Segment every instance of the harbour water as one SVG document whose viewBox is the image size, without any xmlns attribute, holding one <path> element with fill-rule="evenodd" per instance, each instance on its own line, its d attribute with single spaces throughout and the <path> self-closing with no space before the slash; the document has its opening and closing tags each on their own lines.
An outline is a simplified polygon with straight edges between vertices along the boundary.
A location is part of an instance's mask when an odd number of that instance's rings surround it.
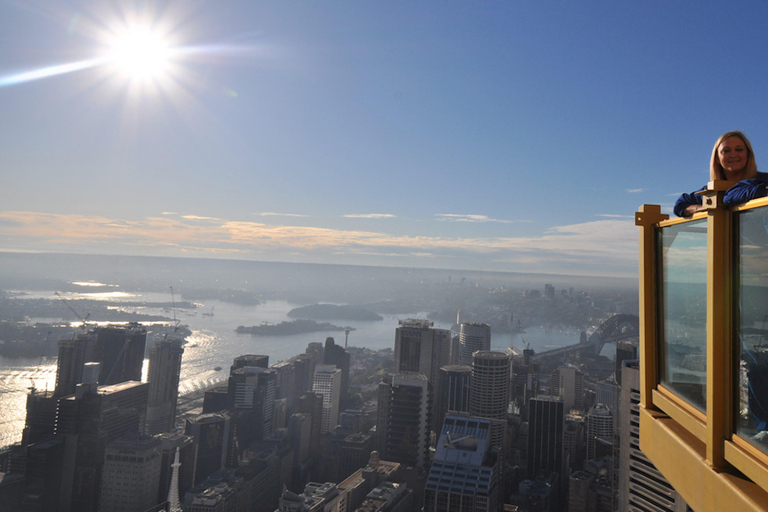
<svg viewBox="0 0 768 512">
<path fill-rule="evenodd" d="M 333 337 L 337 344 L 345 344 L 345 332 L 319 332 L 287 336 L 257 336 L 235 333 L 237 326 L 248 326 L 292 320 L 286 315 L 291 309 L 304 305 L 278 300 L 270 300 L 257 305 L 239 305 L 212 299 L 194 309 L 176 311 L 177 318 L 191 329 L 192 335 L 187 338 L 181 372 L 180 393 L 185 394 L 226 379 L 233 359 L 242 354 L 267 354 L 271 364 L 303 352 L 310 342 L 324 342 L 327 337 Z M 0 358 L 0 447 L 20 441 L 25 417 L 26 395 L 30 387 L 42 390 L 55 388 L 56 358 L 28 359 Z M 362 322 L 346 321 L 329 321 L 335 325 L 352 327 L 348 340 L 350 346 L 365 347 L 376 350 L 394 347 L 395 330 L 401 318 L 426 318 L 424 311 L 405 315 L 387 316 L 381 321 Z M 528 345 L 538 352 L 555 347 L 579 343 L 579 333 L 574 331 L 554 331 L 541 328 L 528 328 L 524 334 L 492 334 L 492 348 L 500 350 L 512 346 L 520 350 Z M 87 298 L 109 301 L 136 302 L 139 313 L 173 316 L 168 310 L 147 308 L 139 305 L 144 302 L 171 303 L 171 292 L 144 294 L 133 293 L 107 294 L 88 294 Z M 56 298 L 53 291 L 28 293 L 25 298 Z M 451 326 L 435 322 L 435 328 L 450 328 Z M 158 340 L 147 339 L 148 346 Z M 75 300 L 80 297 L 73 295 L 67 299 Z"/>
</svg>

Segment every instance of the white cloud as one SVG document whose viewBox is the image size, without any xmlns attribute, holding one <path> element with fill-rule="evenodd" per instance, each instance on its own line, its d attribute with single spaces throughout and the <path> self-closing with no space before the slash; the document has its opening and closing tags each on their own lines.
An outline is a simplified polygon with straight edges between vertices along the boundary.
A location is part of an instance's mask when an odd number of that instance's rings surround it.
<svg viewBox="0 0 768 512">
<path fill-rule="evenodd" d="M 644 192 L 645 189 L 641 188 L 636 188 L 638 189 L 626 189 L 626 192 L 631 194 L 635 194 Z"/>
<path fill-rule="evenodd" d="M 309 216 L 301 214 L 286 213 L 266 212 L 262 212 L 258 215 L 265 216 L 271 216 L 292 217 L 305 218 Z"/>
<path fill-rule="evenodd" d="M 373 219 L 396 218 L 397 216 L 393 214 L 379 214 L 374 213 L 370 214 L 346 214 L 342 217 L 349 218 L 356 218 Z"/>
<path fill-rule="evenodd" d="M 477 223 L 493 222 L 498 223 L 511 223 L 514 221 L 495 219 L 491 218 L 485 215 L 465 214 L 436 214 L 437 221 L 464 222 Z"/>
</svg>

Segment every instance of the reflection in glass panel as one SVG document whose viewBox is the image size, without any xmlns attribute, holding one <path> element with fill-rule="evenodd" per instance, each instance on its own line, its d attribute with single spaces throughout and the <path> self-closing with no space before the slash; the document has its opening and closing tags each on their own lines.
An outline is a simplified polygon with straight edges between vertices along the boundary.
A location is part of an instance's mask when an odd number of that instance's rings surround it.
<svg viewBox="0 0 768 512">
<path fill-rule="evenodd" d="M 768 453 L 768 430 L 766 423 L 768 414 L 768 208 L 760 208 L 740 213 L 737 226 L 739 238 L 738 253 L 738 303 L 736 323 L 739 329 L 739 367 L 737 387 L 739 400 L 739 408 L 736 421 L 736 433 L 764 452 Z"/>
<path fill-rule="evenodd" d="M 660 382 L 676 394 L 701 411 L 706 412 L 706 294 L 707 244 L 706 219 L 666 227 L 660 230 L 660 240 L 662 267 L 661 306 Z"/>
</svg>

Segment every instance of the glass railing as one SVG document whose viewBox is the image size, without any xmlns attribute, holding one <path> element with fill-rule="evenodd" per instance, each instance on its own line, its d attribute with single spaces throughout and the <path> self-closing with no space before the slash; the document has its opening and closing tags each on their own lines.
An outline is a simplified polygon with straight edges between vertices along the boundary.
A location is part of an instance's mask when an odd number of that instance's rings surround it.
<svg viewBox="0 0 768 512">
<path fill-rule="evenodd" d="M 660 318 L 659 375 L 660 383 L 700 411 L 706 412 L 707 319 L 706 315 L 707 297 L 706 283 L 707 275 L 707 219 L 701 219 L 664 227 L 658 231 L 659 258 L 661 263 L 659 312 Z"/>
<path fill-rule="evenodd" d="M 734 218 L 734 241 L 738 240 L 736 259 L 737 267 L 735 288 L 737 304 L 734 313 L 735 324 L 738 330 L 738 341 L 736 352 L 738 368 L 734 375 L 738 409 L 735 421 L 735 432 L 743 439 L 764 453 L 768 453 L 768 352 L 768 207 L 739 211 Z"/>
</svg>

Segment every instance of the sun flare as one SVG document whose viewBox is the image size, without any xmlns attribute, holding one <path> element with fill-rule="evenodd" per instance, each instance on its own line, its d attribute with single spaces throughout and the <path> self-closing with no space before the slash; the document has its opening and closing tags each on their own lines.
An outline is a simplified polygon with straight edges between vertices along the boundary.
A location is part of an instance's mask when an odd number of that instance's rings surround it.
<svg viewBox="0 0 768 512">
<path fill-rule="evenodd" d="M 132 28 L 114 37 L 106 60 L 120 73 L 131 80 L 154 80 L 163 78 L 168 72 L 172 53 L 170 46 L 163 36 L 147 28 Z"/>
</svg>

